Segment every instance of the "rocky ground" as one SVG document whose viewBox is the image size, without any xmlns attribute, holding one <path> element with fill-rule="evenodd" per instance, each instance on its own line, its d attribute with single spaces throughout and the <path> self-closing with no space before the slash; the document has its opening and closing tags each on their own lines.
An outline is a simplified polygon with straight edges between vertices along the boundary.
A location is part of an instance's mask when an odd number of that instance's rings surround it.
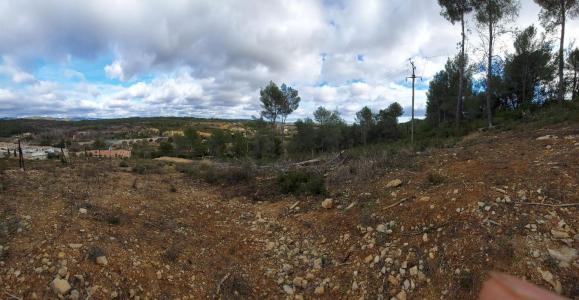
<svg viewBox="0 0 579 300">
<path fill-rule="evenodd" d="M 420 153 L 413 167 L 393 169 L 364 183 L 346 184 L 330 191 L 329 199 L 309 197 L 287 197 L 258 201 L 222 192 L 235 187 L 218 187 L 192 181 L 169 164 L 156 174 L 136 174 L 112 161 L 76 162 L 72 167 L 53 162 L 35 163 L 25 173 L 6 165 L 0 175 L 0 299 L 152 299 L 249 298 L 300 299 L 304 298 L 351 299 L 475 299 L 489 271 L 496 270 L 515 275 L 571 298 L 579 299 L 579 151 L 579 128 L 578 124 L 526 131 L 479 133 L 467 137 L 455 147 Z"/>
</svg>

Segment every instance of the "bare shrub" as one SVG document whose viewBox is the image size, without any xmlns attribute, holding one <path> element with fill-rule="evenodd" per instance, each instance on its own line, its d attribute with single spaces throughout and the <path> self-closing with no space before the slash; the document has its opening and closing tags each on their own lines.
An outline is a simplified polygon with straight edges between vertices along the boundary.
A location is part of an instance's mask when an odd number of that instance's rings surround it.
<svg viewBox="0 0 579 300">
<path fill-rule="evenodd" d="M 163 170 L 162 169 L 164 165 L 164 162 L 145 160 L 140 160 L 142 161 L 138 161 L 132 169 L 132 171 L 138 174 L 161 174 Z"/>
<path fill-rule="evenodd" d="M 162 257 L 165 261 L 170 262 L 175 262 L 179 258 L 181 251 L 180 247 L 179 247 L 175 245 L 171 245 L 170 247 L 165 250 L 162 254 Z"/>
<path fill-rule="evenodd" d="M 328 185 L 334 187 L 338 187 L 346 183 L 364 183 L 385 174 L 389 171 L 395 169 L 408 169 L 412 170 L 416 168 L 416 164 L 414 154 L 410 151 L 404 148 L 385 148 L 369 147 L 362 149 L 355 149 L 345 155 L 343 163 L 335 167 L 328 172 L 327 181 Z"/>
<path fill-rule="evenodd" d="M 439 173 L 434 172 L 430 172 L 427 176 L 427 181 L 429 184 L 434 186 L 439 185 L 445 182 L 446 181 L 446 177 L 443 175 Z"/>
</svg>

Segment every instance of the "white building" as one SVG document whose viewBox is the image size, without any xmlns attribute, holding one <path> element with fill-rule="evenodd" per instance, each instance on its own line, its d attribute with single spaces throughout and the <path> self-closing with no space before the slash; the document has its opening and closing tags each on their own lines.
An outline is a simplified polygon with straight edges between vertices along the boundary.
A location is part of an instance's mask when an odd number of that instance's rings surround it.
<svg viewBox="0 0 579 300">
<path fill-rule="evenodd" d="M 35 160 L 42 160 L 46 159 L 51 155 L 59 155 L 62 149 L 49 146 L 40 146 L 26 145 L 22 145 L 22 150 L 24 159 Z M 12 158 L 15 150 L 16 150 L 18 156 L 18 144 L 8 143 L 0 143 L 0 157 L 5 157 L 8 155 L 8 151 L 10 151 L 10 155 Z M 65 156 L 68 156 L 68 152 L 65 148 L 64 151 Z"/>
</svg>

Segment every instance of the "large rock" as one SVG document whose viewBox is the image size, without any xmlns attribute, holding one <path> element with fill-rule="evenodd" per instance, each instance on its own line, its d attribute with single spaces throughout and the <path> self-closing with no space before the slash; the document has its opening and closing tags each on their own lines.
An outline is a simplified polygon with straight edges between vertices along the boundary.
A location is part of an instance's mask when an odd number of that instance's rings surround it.
<svg viewBox="0 0 579 300">
<path fill-rule="evenodd" d="M 314 293 L 314 294 L 319 295 L 325 294 L 324 293 L 325 291 L 324 286 L 319 286 L 315 288 Z"/>
<path fill-rule="evenodd" d="M 377 231 L 381 233 L 386 233 L 387 229 L 386 225 L 384 224 L 379 224 L 376 228 Z"/>
<path fill-rule="evenodd" d="M 555 229 L 553 229 L 552 228 L 551 233 L 554 238 L 560 239 L 569 238 L 569 233 L 567 233 L 567 232 Z"/>
<path fill-rule="evenodd" d="M 62 295 L 65 295 L 71 288 L 71 286 L 67 280 L 56 277 L 51 283 L 51 287 L 55 293 Z"/>
<path fill-rule="evenodd" d="M 96 259 L 96 263 L 100 265 L 108 265 L 108 261 L 106 257 L 107 256 L 98 256 Z"/>
<path fill-rule="evenodd" d="M 322 207 L 326 209 L 331 209 L 333 206 L 333 200 L 332 198 L 328 198 L 323 201 L 322 202 Z"/>
<path fill-rule="evenodd" d="M 301 277 L 295 277 L 292 282 L 294 286 L 304 288 L 308 287 L 307 286 L 308 281 Z"/>
<path fill-rule="evenodd" d="M 78 249 L 82 247 L 83 245 L 79 243 L 73 243 L 69 244 L 69 247 L 73 249 Z"/>
<path fill-rule="evenodd" d="M 547 135 L 543 136 L 536 138 L 536 140 L 543 140 L 558 139 L 558 137 L 553 135 Z"/>
<path fill-rule="evenodd" d="M 406 292 L 403 290 L 402 290 L 396 295 L 396 299 L 401 300 L 406 300 L 407 298 Z"/>
<path fill-rule="evenodd" d="M 399 179 L 394 179 L 387 183 L 386 188 L 389 188 L 398 187 L 402 185 L 402 181 Z"/>
<path fill-rule="evenodd" d="M 283 285 L 283 289 L 285 293 L 289 295 L 293 295 L 294 294 L 294 290 L 291 286 L 287 285 Z"/>
<path fill-rule="evenodd" d="M 563 248 L 557 249 L 548 249 L 550 256 L 558 260 L 561 267 L 569 267 L 570 263 L 574 261 L 578 254 L 576 249 L 570 248 L 566 246 L 561 247 Z"/>
<path fill-rule="evenodd" d="M 547 270 L 543 271 L 540 267 L 536 269 L 541 275 L 543 279 L 544 280 L 553 286 L 553 287 L 557 293 L 561 293 L 562 289 L 562 286 L 559 280 L 557 280 L 551 272 Z"/>
</svg>

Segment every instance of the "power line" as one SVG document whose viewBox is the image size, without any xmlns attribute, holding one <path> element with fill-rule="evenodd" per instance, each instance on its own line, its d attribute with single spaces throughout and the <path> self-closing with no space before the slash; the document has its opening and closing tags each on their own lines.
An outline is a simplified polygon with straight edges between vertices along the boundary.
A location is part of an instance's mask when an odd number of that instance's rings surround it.
<svg viewBox="0 0 579 300">
<path fill-rule="evenodd" d="M 414 61 L 419 60 L 419 68 L 417 68 L 417 73 L 418 73 L 422 76 L 424 76 L 424 71 L 425 73 L 426 68 L 430 62 L 429 60 L 440 58 L 442 57 L 447 58 L 453 56 L 450 54 L 440 54 L 442 55 L 422 56 L 416 56 L 408 58 L 408 61 Z"/>
<path fill-rule="evenodd" d="M 405 78 L 408 79 L 412 79 L 412 107 L 411 128 L 411 144 L 413 144 L 414 140 L 414 112 L 415 92 L 415 82 L 416 78 L 420 78 L 422 81 L 422 77 L 415 74 L 416 68 L 414 61 L 411 59 L 409 59 L 410 64 L 412 69 L 412 75 L 408 77 Z"/>
</svg>

